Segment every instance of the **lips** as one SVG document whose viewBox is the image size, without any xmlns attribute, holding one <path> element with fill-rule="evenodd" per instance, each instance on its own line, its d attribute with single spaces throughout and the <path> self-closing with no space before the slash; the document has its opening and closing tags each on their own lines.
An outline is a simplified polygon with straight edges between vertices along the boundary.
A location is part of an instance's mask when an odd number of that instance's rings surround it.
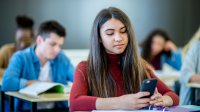
<svg viewBox="0 0 200 112">
<path fill-rule="evenodd" d="M 118 45 L 114 45 L 114 47 L 120 48 L 124 46 L 124 44 L 116 44 Z"/>
</svg>

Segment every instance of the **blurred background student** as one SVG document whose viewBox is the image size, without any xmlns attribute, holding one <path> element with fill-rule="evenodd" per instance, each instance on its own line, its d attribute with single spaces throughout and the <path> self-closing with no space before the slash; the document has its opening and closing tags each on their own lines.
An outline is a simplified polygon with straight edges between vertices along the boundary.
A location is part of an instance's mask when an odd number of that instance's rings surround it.
<svg viewBox="0 0 200 112">
<path fill-rule="evenodd" d="M 185 56 L 183 64 L 181 71 L 180 81 L 181 83 L 180 100 L 180 104 L 183 105 L 187 105 L 192 103 L 191 101 L 191 97 L 195 97 L 195 103 L 198 105 L 200 105 L 200 91 L 198 90 L 194 92 L 196 92 L 195 94 L 197 95 L 193 96 L 190 95 L 192 95 L 191 88 L 186 84 L 191 83 L 200 83 L 200 49 L 200 40 L 199 40 L 193 44 L 191 48 L 189 48 L 189 49 Z"/>
<path fill-rule="evenodd" d="M 153 31 L 147 36 L 148 37 L 144 41 L 141 46 L 142 47 L 141 54 L 144 59 L 152 65 L 155 69 L 156 70 L 162 70 L 164 62 L 165 63 L 166 63 L 173 67 L 174 69 L 179 70 L 180 70 L 182 62 L 181 61 L 181 54 L 177 51 L 177 47 L 176 46 L 172 41 L 166 32 L 162 30 L 158 29 L 157 29 Z"/>
<path fill-rule="evenodd" d="M 30 17 L 24 16 L 18 16 L 16 17 L 16 21 L 17 27 L 15 37 L 15 43 L 9 43 L 2 46 L 0 50 L 0 76 L 1 78 L 3 74 L 9 63 L 9 61 L 14 52 L 16 52 L 16 51 L 24 49 L 28 47 L 33 43 L 34 37 L 34 33 L 33 28 L 34 22 Z"/>
</svg>

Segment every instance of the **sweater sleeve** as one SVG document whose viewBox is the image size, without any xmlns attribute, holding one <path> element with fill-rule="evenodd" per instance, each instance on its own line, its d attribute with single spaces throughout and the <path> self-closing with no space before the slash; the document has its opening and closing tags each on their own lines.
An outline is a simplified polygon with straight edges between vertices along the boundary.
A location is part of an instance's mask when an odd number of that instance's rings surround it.
<svg viewBox="0 0 200 112">
<path fill-rule="evenodd" d="M 166 85 L 156 76 L 152 73 L 154 72 L 149 72 L 151 77 L 152 78 L 156 78 L 158 80 L 157 85 L 158 92 L 162 94 L 162 95 L 166 95 L 171 97 L 173 101 L 173 106 L 177 106 L 179 103 L 179 97 Z"/>
<path fill-rule="evenodd" d="M 85 111 L 96 110 L 96 101 L 97 97 L 91 96 L 88 95 L 88 86 L 87 79 L 86 74 L 87 76 L 86 71 L 87 63 L 85 62 L 80 62 L 75 71 L 74 77 L 74 81 L 70 94 L 70 111 Z"/>
<path fill-rule="evenodd" d="M 2 77 L 5 71 L 9 61 L 9 59 L 11 56 L 10 57 L 8 52 L 10 52 L 9 44 L 7 45 L 5 45 L 1 47 L 0 52 L 0 77 Z"/>
</svg>

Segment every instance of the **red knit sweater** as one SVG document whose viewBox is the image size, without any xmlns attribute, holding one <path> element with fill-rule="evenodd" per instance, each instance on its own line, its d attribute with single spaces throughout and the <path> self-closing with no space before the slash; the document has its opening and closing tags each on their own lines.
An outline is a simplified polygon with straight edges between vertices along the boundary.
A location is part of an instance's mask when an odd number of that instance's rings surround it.
<svg viewBox="0 0 200 112">
<path fill-rule="evenodd" d="M 88 91 L 87 74 L 87 62 L 85 61 L 80 63 L 79 64 L 76 69 L 74 77 L 74 82 L 71 90 L 70 97 L 70 110 L 73 111 L 85 111 L 94 110 L 96 109 L 96 105 L 95 107 L 97 97 L 95 96 L 90 96 L 88 95 Z M 117 55 L 113 55 L 109 54 L 108 57 L 109 67 L 111 71 L 113 79 L 115 80 L 117 89 L 117 96 L 119 96 L 124 95 L 122 79 L 122 75 L 119 64 L 119 58 L 121 58 Z M 162 95 L 166 95 L 170 96 L 173 100 L 173 105 L 178 105 L 179 101 L 179 99 L 177 95 L 169 88 L 159 79 L 151 72 L 149 73 L 152 78 L 157 78 L 158 80 L 157 86 L 158 92 L 162 94 Z"/>
</svg>

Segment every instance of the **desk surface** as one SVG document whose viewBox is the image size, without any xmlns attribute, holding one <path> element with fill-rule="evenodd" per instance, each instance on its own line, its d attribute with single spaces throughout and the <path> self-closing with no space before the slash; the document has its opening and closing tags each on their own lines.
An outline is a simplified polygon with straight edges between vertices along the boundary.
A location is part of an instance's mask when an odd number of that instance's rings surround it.
<svg viewBox="0 0 200 112">
<path fill-rule="evenodd" d="M 157 70 L 153 71 L 155 75 L 161 79 L 162 80 L 171 80 L 175 81 L 179 79 L 180 77 L 180 72 L 178 71 L 164 71 Z"/>
<path fill-rule="evenodd" d="M 13 97 L 21 99 L 32 102 L 48 102 L 63 101 L 68 101 L 69 99 L 69 94 L 55 93 L 48 93 L 42 94 L 37 97 L 34 97 L 19 93 L 20 92 L 5 92 L 6 95 L 13 96 Z"/>
<path fill-rule="evenodd" d="M 172 107 L 171 110 L 173 112 L 187 112 L 196 111 L 200 110 L 200 106 L 192 105 L 181 105 L 183 106 Z M 157 110 L 131 110 L 133 111 L 129 110 L 94 110 L 97 112 L 123 112 L 121 111 L 126 112 L 154 112 Z M 90 112 L 88 111 L 74 111 L 77 112 Z"/>
<path fill-rule="evenodd" d="M 188 109 L 200 110 L 200 106 L 192 105 L 183 105 L 179 107 L 189 108 Z"/>
<path fill-rule="evenodd" d="M 168 71 L 169 72 L 156 70 L 154 71 L 153 71 L 155 75 L 163 81 L 167 86 L 172 87 L 174 86 L 175 81 L 179 80 L 180 76 L 180 72 L 176 71 L 170 71 L 172 72 Z"/>
<path fill-rule="evenodd" d="M 200 83 L 188 83 L 188 86 L 194 88 L 200 88 Z"/>
</svg>

